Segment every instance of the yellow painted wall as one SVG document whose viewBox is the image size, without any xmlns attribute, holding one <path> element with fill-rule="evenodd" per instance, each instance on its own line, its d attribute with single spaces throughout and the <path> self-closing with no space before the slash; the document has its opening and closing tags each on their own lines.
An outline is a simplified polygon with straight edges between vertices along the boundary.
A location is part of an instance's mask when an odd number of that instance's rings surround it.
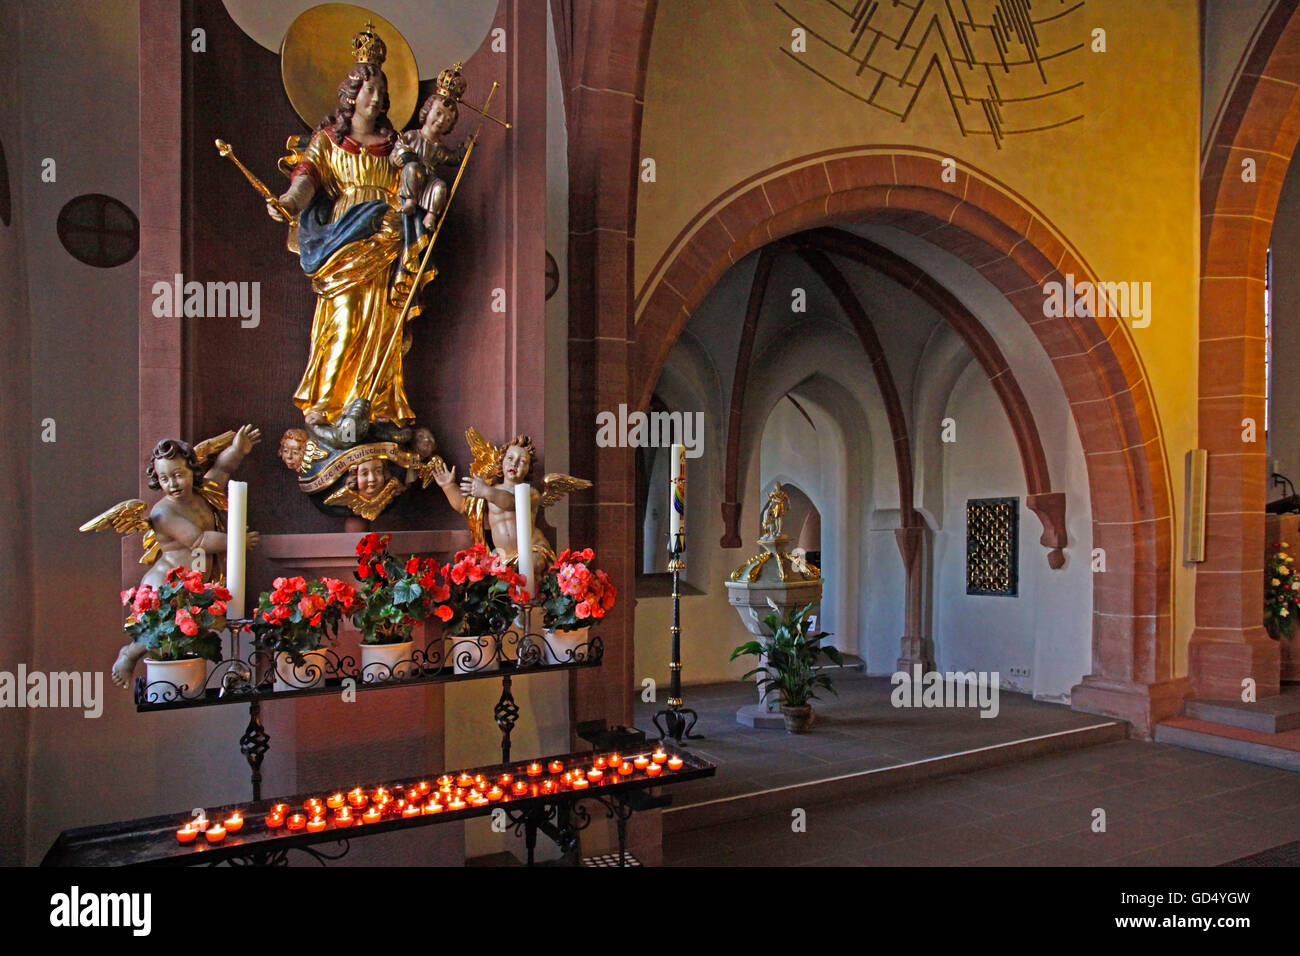
<svg viewBox="0 0 1300 956">
<path fill-rule="evenodd" d="M 1183 451 L 1195 446 L 1198 273 L 1198 193 L 1201 97 L 1200 22 L 1195 0 L 1088 0 L 1081 9 L 1038 27 L 1044 54 L 1082 44 L 1082 49 L 1045 62 L 1052 88 L 1082 82 L 1047 105 L 1006 108 L 1007 125 L 1078 113 L 1083 119 L 1054 129 L 1006 137 L 999 148 L 988 135 L 962 135 L 937 75 L 930 76 L 905 123 L 828 85 L 804 66 L 853 80 L 842 59 L 811 34 L 805 54 L 789 54 L 795 18 L 840 43 L 847 17 L 826 0 L 660 0 L 649 60 L 641 144 L 642 155 L 656 160 L 656 182 L 639 184 L 634 283 L 639 294 L 670 243 L 695 215 L 739 181 L 801 156 L 844 146 L 892 144 L 933 148 L 1000 180 L 1046 214 L 1103 280 L 1151 282 L 1153 307 L 1150 327 L 1129 332 L 1151 380 L 1175 501 L 1174 578 L 1178 674 L 1186 673 L 1186 644 L 1192 628 L 1192 574 L 1180 564 Z M 1094 28 L 1105 29 L 1106 53 L 1090 51 Z M 922 0 L 923 11 L 946 11 L 946 3 Z M 992 9 L 993 2 L 971 3 L 977 16 Z"/>
</svg>

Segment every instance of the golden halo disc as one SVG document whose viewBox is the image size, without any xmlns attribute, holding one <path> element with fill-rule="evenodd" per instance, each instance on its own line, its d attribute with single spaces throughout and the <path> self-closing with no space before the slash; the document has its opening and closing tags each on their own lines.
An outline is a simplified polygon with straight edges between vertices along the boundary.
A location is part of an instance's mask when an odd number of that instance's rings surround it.
<svg viewBox="0 0 1300 956">
<path fill-rule="evenodd" d="M 388 49 L 382 68 L 386 77 L 390 103 L 388 117 L 396 130 L 401 131 L 414 114 L 418 92 L 418 69 L 408 42 L 389 21 L 366 8 L 347 3 L 327 3 L 310 8 L 298 16 L 286 31 L 281 46 L 281 71 L 285 90 L 295 111 L 313 129 L 338 107 L 337 89 L 354 64 L 352 40 L 368 21 Z"/>
</svg>

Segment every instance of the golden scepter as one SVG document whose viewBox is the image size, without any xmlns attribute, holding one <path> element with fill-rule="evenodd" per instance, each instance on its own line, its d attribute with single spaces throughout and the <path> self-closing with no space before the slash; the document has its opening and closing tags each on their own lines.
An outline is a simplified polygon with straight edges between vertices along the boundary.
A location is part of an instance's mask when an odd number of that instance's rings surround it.
<svg viewBox="0 0 1300 956">
<path fill-rule="evenodd" d="M 449 211 L 451 203 L 466 169 L 480 133 L 484 118 L 489 116 L 488 112 L 492 98 L 500 84 L 494 81 L 484 106 L 480 113 L 479 123 L 468 143 L 465 155 L 461 162 L 441 214 L 431 236 L 414 278 L 398 321 L 378 368 L 386 367 L 395 344 L 403 338 L 405 321 L 415 296 L 420 288 L 420 278 L 425 270 L 432 250 Z M 367 401 L 372 401 L 379 382 L 377 377 L 370 387 L 367 397 Z"/>
<path fill-rule="evenodd" d="M 216 139 L 215 144 L 220 154 L 233 162 L 260 195 L 271 205 L 284 216 L 291 226 L 298 226 L 297 217 L 290 214 L 275 195 L 239 160 L 228 143 L 221 139 Z"/>
</svg>

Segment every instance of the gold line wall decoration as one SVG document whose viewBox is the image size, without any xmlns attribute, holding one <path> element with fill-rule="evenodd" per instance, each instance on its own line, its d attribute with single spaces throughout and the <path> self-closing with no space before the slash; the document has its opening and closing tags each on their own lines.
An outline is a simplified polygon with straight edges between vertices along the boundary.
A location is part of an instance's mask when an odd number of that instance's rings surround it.
<svg viewBox="0 0 1300 956">
<path fill-rule="evenodd" d="M 971 595 L 1000 596 L 1018 596 L 1018 535 L 1019 499 L 1015 497 L 1008 498 L 968 499 L 966 506 L 966 594 Z"/>
</svg>

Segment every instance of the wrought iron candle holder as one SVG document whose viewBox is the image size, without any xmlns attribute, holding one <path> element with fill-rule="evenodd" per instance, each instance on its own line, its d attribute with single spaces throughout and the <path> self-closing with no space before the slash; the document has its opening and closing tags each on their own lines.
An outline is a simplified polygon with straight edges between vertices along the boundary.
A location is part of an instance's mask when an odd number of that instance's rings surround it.
<svg viewBox="0 0 1300 956">
<path fill-rule="evenodd" d="M 682 739 L 703 739 L 702 735 L 691 733 L 698 719 L 698 715 L 693 709 L 684 707 L 681 685 L 680 624 L 680 576 L 685 567 L 684 560 L 684 533 L 680 531 L 670 540 L 668 568 L 672 575 L 672 609 L 670 679 L 670 692 L 667 708 L 656 712 L 652 720 L 659 732 L 661 740 L 671 738 L 679 745 L 685 746 Z"/>
</svg>

